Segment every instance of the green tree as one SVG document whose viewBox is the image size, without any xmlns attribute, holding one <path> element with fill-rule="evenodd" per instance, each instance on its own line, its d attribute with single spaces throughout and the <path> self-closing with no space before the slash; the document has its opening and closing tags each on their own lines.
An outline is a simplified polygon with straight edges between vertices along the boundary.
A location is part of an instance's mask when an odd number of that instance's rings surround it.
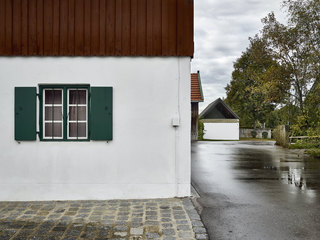
<svg viewBox="0 0 320 240">
<path fill-rule="evenodd" d="M 310 62 L 313 74 L 312 75 L 319 81 L 320 63 L 320 4 L 320 0 L 285 0 L 283 4 L 286 7 L 290 17 L 289 19 L 289 23 L 291 26 L 295 26 L 297 30 L 300 37 L 304 43 L 305 47 L 310 51 L 310 55 L 309 62 Z"/>
<path fill-rule="evenodd" d="M 250 45 L 242 55 L 234 64 L 234 69 L 231 82 L 226 87 L 227 96 L 226 101 L 240 117 L 240 123 L 242 127 L 256 127 L 257 122 L 264 123 L 269 123 L 270 112 L 274 110 L 277 104 L 283 101 L 284 96 L 283 92 L 287 92 L 289 87 L 288 81 L 282 81 L 288 79 L 286 72 L 277 62 L 273 60 L 265 41 L 257 36 L 250 39 Z"/>
<path fill-rule="evenodd" d="M 294 126 L 295 129 L 312 136 L 320 135 L 320 0 L 285 0 L 284 5 L 288 10 L 289 16 L 289 25 L 295 27 L 296 31 L 304 50 L 308 52 L 308 54 L 304 60 L 308 68 L 308 72 L 307 77 L 309 82 L 309 86 L 304 101 L 304 107 L 302 115 L 299 117 L 300 121 Z"/>
</svg>

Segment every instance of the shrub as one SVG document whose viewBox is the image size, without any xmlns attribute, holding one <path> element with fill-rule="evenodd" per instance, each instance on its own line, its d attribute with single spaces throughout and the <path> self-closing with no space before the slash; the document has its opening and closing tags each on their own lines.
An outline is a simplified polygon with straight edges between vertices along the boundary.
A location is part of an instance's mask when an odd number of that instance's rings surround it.
<svg viewBox="0 0 320 240">
<path fill-rule="evenodd" d="M 312 138 L 308 139 L 299 140 L 294 144 L 292 144 L 288 147 L 291 149 L 316 149 L 316 148 L 320 149 L 320 143 L 319 138 Z"/>
<path fill-rule="evenodd" d="M 283 125 L 279 125 L 274 129 L 272 133 L 277 145 L 283 146 L 284 147 L 288 147 L 290 145 L 289 142 L 289 134 L 288 129 L 287 127 Z"/>
<path fill-rule="evenodd" d="M 319 139 L 320 141 L 320 126 L 317 127 L 311 128 L 310 127 L 307 131 L 307 136 L 319 136 L 318 140 Z"/>
<path fill-rule="evenodd" d="M 320 149 L 309 149 L 308 151 L 307 149 L 307 153 L 314 157 L 319 158 L 320 158 Z"/>
<path fill-rule="evenodd" d="M 292 136 L 305 136 L 307 134 L 306 131 L 308 127 L 307 119 L 306 116 L 301 115 L 296 118 L 296 123 L 292 125 L 291 124 L 290 131 Z"/>
<path fill-rule="evenodd" d="M 251 131 L 251 134 L 253 138 L 256 138 L 257 134 L 257 132 L 255 131 Z"/>
<path fill-rule="evenodd" d="M 265 139 L 269 138 L 268 137 L 268 132 L 262 132 L 262 137 Z"/>
</svg>

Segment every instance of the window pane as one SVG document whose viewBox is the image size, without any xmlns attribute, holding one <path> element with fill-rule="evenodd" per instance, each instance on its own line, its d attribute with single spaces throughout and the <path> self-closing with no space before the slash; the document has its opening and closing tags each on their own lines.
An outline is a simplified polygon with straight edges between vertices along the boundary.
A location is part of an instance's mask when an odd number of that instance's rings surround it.
<svg viewBox="0 0 320 240">
<path fill-rule="evenodd" d="M 62 123 L 45 123 L 45 137 L 62 137 Z"/>
<path fill-rule="evenodd" d="M 77 90 L 69 90 L 69 104 L 77 104 Z"/>
<path fill-rule="evenodd" d="M 88 124 L 84 123 L 78 123 L 78 133 L 77 130 L 77 123 L 69 123 L 69 137 L 77 137 L 77 133 L 78 135 L 78 137 L 86 137 L 86 130 L 87 126 L 86 125 Z"/>
<path fill-rule="evenodd" d="M 53 91 L 51 90 L 45 90 L 45 104 L 52 104 L 53 102 Z"/>
<path fill-rule="evenodd" d="M 49 90 L 45 90 L 45 104 L 62 104 L 62 90 L 53 90 L 47 89 Z"/>
<path fill-rule="evenodd" d="M 69 120 L 72 121 L 80 120 L 85 121 L 87 119 L 86 114 L 86 107 L 84 106 L 77 106 L 79 107 L 74 106 L 70 106 L 69 109 Z"/>
<path fill-rule="evenodd" d="M 54 104 L 62 104 L 62 90 L 55 90 L 53 91 L 54 97 Z"/>
<path fill-rule="evenodd" d="M 75 106 L 70 106 L 69 109 L 69 120 L 74 121 L 78 120 L 77 119 L 77 107 Z"/>
<path fill-rule="evenodd" d="M 78 100 L 78 104 L 86 104 L 86 90 L 78 90 L 78 95 L 79 99 Z"/>
<path fill-rule="evenodd" d="M 62 123 L 54 123 L 54 137 L 62 137 Z"/>
<path fill-rule="evenodd" d="M 86 107 L 82 106 L 78 106 L 78 120 L 82 121 L 81 120 L 85 121 L 86 119 Z"/>
<path fill-rule="evenodd" d="M 86 100 L 87 96 L 86 90 L 69 90 L 69 104 L 86 104 L 87 98 Z"/>
<path fill-rule="evenodd" d="M 77 123 L 69 123 L 69 137 L 77 137 Z"/>
<path fill-rule="evenodd" d="M 62 107 L 45 107 L 45 120 L 62 120 Z"/>
<path fill-rule="evenodd" d="M 86 137 L 86 123 L 78 123 L 78 137 Z"/>
</svg>

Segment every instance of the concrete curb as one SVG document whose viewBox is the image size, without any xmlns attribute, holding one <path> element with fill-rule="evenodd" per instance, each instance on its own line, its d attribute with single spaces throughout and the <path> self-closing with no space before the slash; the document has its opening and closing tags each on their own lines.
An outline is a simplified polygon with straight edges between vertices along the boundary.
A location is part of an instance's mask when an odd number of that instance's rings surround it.
<svg viewBox="0 0 320 240">
<path fill-rule="evenodd" d="M 201 206 L 198 203 L 196 204 L 195 205 L 196 199 L 195 197 L 191 197 L 189 198 L 182 199 L 183 204 L 186 211 L 190 219 L 195 236 L 197 240 L 208 240 L 209 238 L 207 231 L 203 223 L 199 213 L 198 213 L 196 205 L 197 205 Z"/>
</svg>

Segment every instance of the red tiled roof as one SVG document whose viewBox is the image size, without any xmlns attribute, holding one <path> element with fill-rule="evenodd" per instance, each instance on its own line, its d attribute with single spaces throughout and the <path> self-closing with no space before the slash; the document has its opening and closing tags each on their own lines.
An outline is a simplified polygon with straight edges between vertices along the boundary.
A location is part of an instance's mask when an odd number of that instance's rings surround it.
<svg viewBox="0 0 320 240">
<path fill-rule="evenodd" d="M 203 98 L 201 86 L 200 80 L 199 73 L 191 73 L 191 102 L 203 102 L 204 99 Z"/>
</svg>

